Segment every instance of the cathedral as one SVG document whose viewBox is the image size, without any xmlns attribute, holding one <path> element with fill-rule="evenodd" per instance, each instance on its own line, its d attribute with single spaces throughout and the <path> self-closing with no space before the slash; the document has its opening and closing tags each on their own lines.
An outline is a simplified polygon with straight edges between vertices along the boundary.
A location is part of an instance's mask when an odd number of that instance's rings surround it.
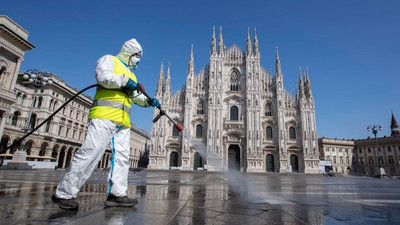
<svg viewBox="0 0 400 225">
<path fill-rule="evenodd" d="M 216 39 L 215 28 L 213 28 L 209 63 L 195 75 L 193 51 L 193 45 L 191 49 L 186 78 L 186 85 L 179 91 L 171 93 L 170 86 L 170 66 L 168 65 L 165 77 L 163 64 L 161 66 L 156 93 L 156 98 L 160 100 L 163 108 L 168 113 L 170 117 L 184 126 L 185 130 L 181 134 L 165 116 L 152 125 L 151 142 L 148 168 L 153 169 L 207 170 L 212 171 L 236 170 L 245 172 L 318 173 L 319 161 L 318 141 L 315 116 L 315 106 L 307 68 L 304 72 L 299 69 L 299 78 L 295 97 L 284 88 L 279 54 L 276 48 L 275 75 L 265 70 L 261 65 L 258 41 L 256 30 L 252 41 L 248 30 L 247 35 L 245 53 L 236 44 L 226 48 L 223 42 L 222 28 L 220 28 L 218 42 Z M 159 109 L 154 109 L 154 117 L 158 115 Z"/>
</svg>

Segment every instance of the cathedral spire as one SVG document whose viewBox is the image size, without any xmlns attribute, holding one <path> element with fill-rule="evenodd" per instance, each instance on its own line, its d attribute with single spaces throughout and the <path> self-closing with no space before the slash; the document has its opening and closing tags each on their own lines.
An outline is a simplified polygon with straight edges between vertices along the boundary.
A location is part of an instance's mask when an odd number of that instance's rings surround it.
<svg viewBox="0 0 400 225">
<path fill-rule="evenodd" d="M 170 93 L 171 89 L 170 88 L 170 62 L 168 62 L 167 75 L 166 74 L 165 87 L 165 91 L 169 93 Z"/>
<path fill-rule="evenodd" d="M 299 96 L 301 99 L 304 95 L 304 85 L 301 72 L 301 67 L 299 67 L 299 82 L 298 80 L 299 84 Z"/>
<path fill-rule="evenodd" d="M 158 79 L 157 87 L 156 92 L 156 94 L 162 94 L 163 88 L 163 74 L 164 66 L 162 61 L 160 71 Z"/>
<path fill-rule="evenodd" d="M 393 112 L 392 110 L 391 127 L 390 125 L 391 131 L 391 136 L 400 136 L 400 127 L 397 122 L 394 116 Z"/>
<path fill-rule="evenodd" d="M 311 96 L 312 96 L 311 82 L 310 82 L 308 74 L 308 69 L 306 66 L 305 73 L 305 80 L 304 84 L 305 88 L 305 92 L 308 98 Z"/>
<path fill-rule="evenodd" d="M 223 45 L 222 30 L 222 26 L 220 26 L 219 38 L 218 43 L 218 54 L 221 55 L 222 55 L 223 51 Z"/>
<path fill-rule="evenodd" d="M 299 71 L 299 79 L 300 79 L 302 75 L 301 72 L 301 67 L 300 66 L 298 67 Z"/>
<path fill-rule="evenodd" d="M 300 82 L 302 82 L 302 77 L 301 68 L 299 65 L 298 70 L 299 68 L 299 86 L 301 83 Z M 300 89 L 300 86 L 299 87 Z"/>
<path fill-rule="evenodd" d="M 193 62 L 194 61 L 193 52 L 193 44 L 191 44 L 191 50 L 190 57 L 190 61 Z"/>
<path fill-rule="evenodd" d="M 247 55 L 250 55 L 252 50 L 251 49 L 251 43 L 250 39 L 249 26 L 248 29 L 246 43 L 246 51 Z"/>
<path fill-rule="evenodd" d="M 305 67 L 305 81 L 308 82 L 309 82 L 308 69 L 308 67 Z"/>
<path fill-rule="evenodd" d="M 257 34 L 256 29 L 255 27 L 254 41 L 253 48 L 254 55 L 257 56 L 259 55 L 258 42 Z"/>
<path fill-rule="evenodd" d="M 281 74 L 281 65 L 279 56 L 278 47 L 276 47 L 276 74 Z"/>
<path fill-rule="evenodd" d="M 210 55 L 214 55 L 216 52 L 216 45 L 215 30 L 215 26 L 213 26 L 213 31 L 211 43 L 211 51 Z"/>
<path fill-rule="evenodd" d="M 187 70 L 188 75 L 192 73 L 193 71 L 194 73 L 194 64 L 193 49 L 193 44 L 191 44 L 191 48 L 189 61 L 188 66 L 188 72 Z"/>
<path fill-rule="evenodd" d="M 187 78 L 186 82 L 188 90 L 189 89 L 191 89 L 192 80 L 194 76 L 194 64 L 193 49 L 193 45 L 192 43 L 191 48 L 190 56 L 189 60 L 187 74 Z"/>
</svg>

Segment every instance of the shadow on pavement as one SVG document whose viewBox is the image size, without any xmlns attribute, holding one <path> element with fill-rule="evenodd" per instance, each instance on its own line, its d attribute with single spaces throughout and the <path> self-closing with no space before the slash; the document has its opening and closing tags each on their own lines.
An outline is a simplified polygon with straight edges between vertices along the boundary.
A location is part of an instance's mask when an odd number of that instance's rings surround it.
<svg viewBox="0 0 400 225">
<path fill-rule="evenodd" d="M 48 218 L 48 222 L 63 222 L 67 220 L 71 220 L 78 214 L 78 210 L 65 210 L 59 209 L 61 210 L 53 214 L 51 214 Z"/>
</svg>

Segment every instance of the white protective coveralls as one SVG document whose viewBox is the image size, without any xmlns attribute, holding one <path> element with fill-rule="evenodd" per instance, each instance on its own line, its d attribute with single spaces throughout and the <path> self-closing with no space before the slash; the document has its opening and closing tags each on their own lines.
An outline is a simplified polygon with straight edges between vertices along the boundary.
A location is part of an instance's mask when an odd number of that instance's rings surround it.
<svg viewBox="0 0 400 225">
<path fill-rule="evenodd" d="M 108 144 L 109 144 L 112 150 L 111 166 L 108 181 L 108 193 L 117 197 L 122 197 L 126 196 L 129 167 L 130 143 L 130 129 L 107 119 L 101 119 L 93 118 L 89 123 L 86 137 L 81 147 L 75 154 L 71 164 L 66 173 L 63 179 L 58 186 L 55 194 L 57 198 L 69 199 L 76 198 L 79 191 L 82 186 L 91 175 L 103 155 Z M 114 67 L 114 62 L 110 55 L 105 55 L 98 60 L 95 72 L 97 83 L 108 89 L 117 89 L 123 87 L 126 82 L 126 77 L 113 75 Z M 132 63 L 128 62 L 130 56 L 135 53 L 143 50 L 134 38 L 125 43 L 117 57 L 127 65 Z M 138 96 L 133 99 L 133 103 L 145 107 L 149 106 L 147 99 L 144 95 L 138 95 L 135 90 L 134 96 Z"/>
</svg>

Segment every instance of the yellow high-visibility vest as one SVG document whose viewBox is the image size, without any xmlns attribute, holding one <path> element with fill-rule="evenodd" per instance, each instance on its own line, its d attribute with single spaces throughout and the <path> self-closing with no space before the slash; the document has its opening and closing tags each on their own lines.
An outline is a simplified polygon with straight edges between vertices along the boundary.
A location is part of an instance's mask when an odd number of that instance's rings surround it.
<svg viewBox="0 0 400 225">
<path fill-rule="evenodd" d="M 132 99 L 120 89 L 107 89 L 103 87 L 98 87 L 95 94 L 93 104 L 89 112 L 89 119 L 98 118 L 103 119 L 107 119 L 129 128 L 130 126 L 130 111 L 132 103 Z M 133 81 L 137 82 L 136 76 L 115 56 L 111 56 L 113 60 L 114 64 L 114 69 L 113 74 L 116 76 L 128 75 L 129 70 L 129 76 Z"/>
</svg>

